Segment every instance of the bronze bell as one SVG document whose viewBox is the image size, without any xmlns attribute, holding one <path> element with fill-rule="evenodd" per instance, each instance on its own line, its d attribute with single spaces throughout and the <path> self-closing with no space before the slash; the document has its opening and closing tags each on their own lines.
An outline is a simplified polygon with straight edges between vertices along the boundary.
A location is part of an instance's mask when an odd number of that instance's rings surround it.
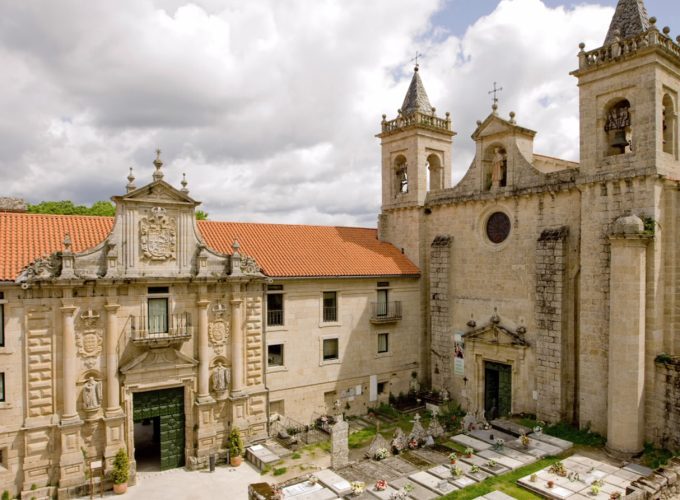
<svg viewBox="0 0 680 500">
<path fill-rule="evenodd" d="M 630 145 L 629 141 L 626 138 L 626 134 L 625 129 L 616 129 L 614 137 L 610 145 L 614 148 L 619 149 L 620 154 L 625 153 L 625 149 Z"/>
</svg>

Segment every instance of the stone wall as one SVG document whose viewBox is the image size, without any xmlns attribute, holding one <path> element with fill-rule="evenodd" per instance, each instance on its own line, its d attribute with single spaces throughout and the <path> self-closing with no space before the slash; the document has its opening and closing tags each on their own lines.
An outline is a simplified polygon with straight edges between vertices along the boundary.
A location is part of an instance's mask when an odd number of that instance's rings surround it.
<svg viewBox="0 0 680 500">
<path fill-rule="evenodd" d="M 559 421 L 565 417 L 563 410 L 564 393 L 563 380 L 569 373 L 565 373 L 563 344 L 563 309 L 566 262 L 566 240 L 568 233 L 568 228 L 564 226 L 553 230 L 544 230 L 538 239 L 536 247 L 536 322 L 537 326 L 536 349 L 536 386 L 539 394 L 537 406 L 537 416 L 540 420 Z"/>
<path fill-rule="evenodd" d="M 680 357 L 673 357 L 664 362 L 655 362 L 655 372 L 656 378 L 655 382 L 654 399 L 651 406 L 657 417 L 656 436 L 656 441 L 663 447 L 670 450 L 680 450 Z"/>
<path fill-rule="evenodd" d="M 440 389 L 445 388 L 451 393 L 451 375 L 453 371 L 451 364 L 451 353 L 453 352 L 451 322 L 449 288 L 451 248 L 452 237 L 448 236 L 437 236 L 431 244 L 429 268 L 430 292 L 429 306 L 431 337 L 431 347 L 433 351 L 432 365 L 430 368 L 433 388 Z"/>
</svg>

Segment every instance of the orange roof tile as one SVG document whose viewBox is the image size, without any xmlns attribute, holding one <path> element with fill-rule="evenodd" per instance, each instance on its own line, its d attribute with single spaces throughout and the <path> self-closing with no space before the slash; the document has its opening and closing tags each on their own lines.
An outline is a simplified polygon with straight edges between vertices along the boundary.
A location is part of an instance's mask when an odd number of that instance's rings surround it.
<svg viewBox="0 0 680 500">
<path fill-rule="evenodd" d="M 266 274 L 273 277 L 375 276 L 398 275 L 419 275 L 419 269 L 392 245 L 378 240 L 376 229 L 316 226 L 242 223 L 198 221 L 199 229 L 209 247 L 223 253 L 231 253 L 231 245 L 236 238 L 241 246 L 240 252 L 255 258 Z M 11 213 L 0 212 L 0 281 L 13 281 L 24 267 L 36 259 L 62 249 L 64 236 L 67 232 L 71 236 L 74 251 L 79 252 L 95 246 L 106 238 L 113 226 L 113 218 L 105 217 Z"/>
</svg>

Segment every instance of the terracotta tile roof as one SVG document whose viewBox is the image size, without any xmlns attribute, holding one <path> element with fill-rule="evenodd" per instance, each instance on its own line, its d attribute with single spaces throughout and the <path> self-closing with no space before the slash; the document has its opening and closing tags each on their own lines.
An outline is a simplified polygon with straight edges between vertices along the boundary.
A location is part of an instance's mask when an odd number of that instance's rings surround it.
<svg viewBox="0 0 680 500">
<path fill-rule="evenodd" d="M 276 277 L 370 276 L 403 275 L 419 275 L 419 269 L 390 244 L 378 241 L 376 229 L 316 226 L 241 223 L 198 221 L 198 227 L 209 247 L 223 253 L 231 253 L 231 244 L 236 238 L 241 246 L 241 253 L 254 257 L 267 275 Z M 113 226 L 113 218 L 101 217 L 12 213 L 0 212 L 0 281 L 13 281 L 24 267 L 36 259 L 62 249 L 64 236 L 67 232 L 71 236 L 74 251 L 79 252 L 95 246 L 106 238 Z"/>
</svg>

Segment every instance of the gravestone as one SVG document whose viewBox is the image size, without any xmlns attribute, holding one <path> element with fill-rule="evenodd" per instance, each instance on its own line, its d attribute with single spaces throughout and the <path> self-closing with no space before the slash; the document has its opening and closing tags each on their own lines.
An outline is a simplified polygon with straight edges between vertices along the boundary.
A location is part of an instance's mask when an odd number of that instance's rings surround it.
<svg viewBox="0 0 680 500">
<path fill-rule="evenodd" d="M 349 448 L 348 444 L 349 426 L 347 422 L 343 420 L 341 415 L 336 418 L 336 422 L 331 429 L 331 467 L 335 469 L 347 465 L 349 461 Z"/>
</svg>

